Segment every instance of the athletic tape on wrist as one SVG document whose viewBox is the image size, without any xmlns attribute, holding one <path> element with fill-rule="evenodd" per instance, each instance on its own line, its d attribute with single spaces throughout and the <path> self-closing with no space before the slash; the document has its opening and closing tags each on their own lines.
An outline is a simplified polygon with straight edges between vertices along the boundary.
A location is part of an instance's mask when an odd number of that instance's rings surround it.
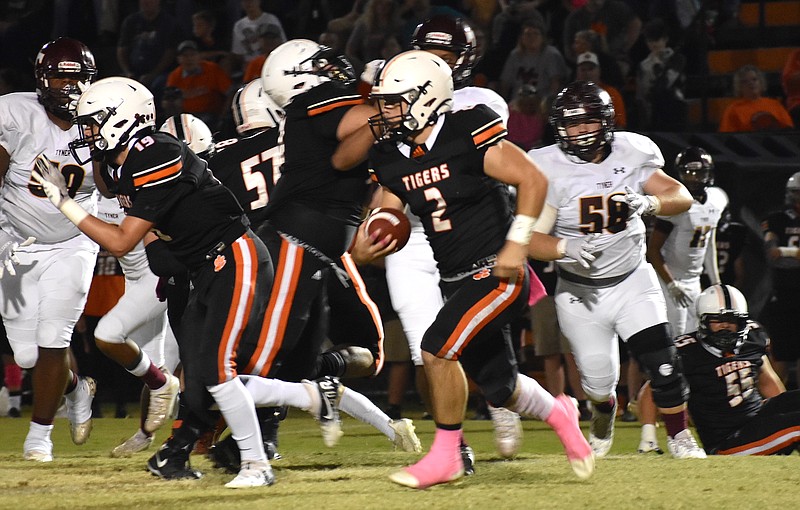
<svg viewBox="0 0 800 510">
<path fill-rule="evenodd" d="M 530 241 L 537 218 L 524 215 L 516 215 L 507 233 L 506 239 L 523 245 L 528 245 Z"/>
<path fill-rule="evenodd" d="M 84 219 L 90 214 L 80 206 L 77 202 L 70 198 L 66 198 L 59 207 L 61 211 L 71 222 L 77 226 Z"/>
</svg>

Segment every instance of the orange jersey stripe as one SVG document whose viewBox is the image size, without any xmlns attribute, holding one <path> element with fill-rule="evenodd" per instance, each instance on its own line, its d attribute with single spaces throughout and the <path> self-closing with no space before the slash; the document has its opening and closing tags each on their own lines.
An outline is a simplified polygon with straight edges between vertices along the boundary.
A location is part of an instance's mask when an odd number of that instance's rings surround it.
<svg viewBox="0 0 800 510">
<path fill-rule="evenodd" d="M 800 426 L 795 426 L 782 429 L 766 437 L 759 440 L 725 450 L 720 450 L 716 453 L 720 455 L 735 455 L 739 454 L 752 455 L 770 455 L 798 441 L 798 436 L 800 433 Z M 743 453 L 748 451 L 753 449 L 753 453 Z"/>
<path fill-rule="evenodd" d="M 155 181 L 161 180 L 168 177 L 179 174 L 182 169 L 182 163 L 180 162 L 175 163 L 175 164 L 157 171 L 153 172 L 147 174 L 133 179 L 134 186 L 138 188 Z"/>
<path fill-rule="evenodd" d="M 311 117 L 322 114 L 328 112 L 337 108 L 348 106 L 353 106 L 361 104 L 364 104 L 365 100 L 362 98 L 354 98 L 352 99 L 347 99 L 336 102 L 308 110 L 308 116 Z"/>
<path fill-rule="evenodd" d="M 225 326 L 220 339 L 217 356 L 218 376 L 218 382 L 224 382 L 231 379 L 229 379 L 229 374 L 233 374 L 230 378 L 235 377 L 235 351 L 230 351 L 232 347 L 231 342 L 236 342 L 232 337 L 236 336 L 237 320 L 240 309 L 242 307 L 244 282 L 243 259 L 238 243 L 234 243 L 231 248 L 234 256 L 236 271 L 233 292 Z M 241 325 L 239 325 L 239 331 L 241 331 Z M 244 306 L 248 306 L 245 301 Z"/>
<path fill-rule="evenodd" d="M 349 253 L 345 253 L 341 258 L 345 269 L 350 277 L 356 291 L 356 294 L 369 311 L 374 324 L 379 335 L 378 344 L 378 352 L 377 359 L 374 360 L 375 366 L 375 373 L 372 375 L 379 375 L 384 363 L 383 344 L 385 335 L 381 316 L 378 307 L 369 295 L 365 285 L 355 263 Z"/>
<path fill-rule="evenodd" d="M 473 143 L 477 146 L 489 139 L 505 131 L 505 126 L 501 123 L 497 123 L 483 131 L 473 135 Z"/>
</svg>

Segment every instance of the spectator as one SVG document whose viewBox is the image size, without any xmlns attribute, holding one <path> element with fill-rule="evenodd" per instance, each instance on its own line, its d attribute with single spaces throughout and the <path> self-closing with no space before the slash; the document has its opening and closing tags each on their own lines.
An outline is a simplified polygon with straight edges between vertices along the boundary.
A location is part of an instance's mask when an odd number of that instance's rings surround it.
<svg viewBox="0 0 800 510">
<path fill-rule="evenodd" d="M 542 97 L 554 95 L 560 90 L 568 72 L 566 65 L 562 56 L 556 48 L 545 43 L 545 31 L 543 23 L 533 17 L 523 22 L 517 45 L 511 52 L 505 62 L 500 78 L 500 94 L 509 101 L 514 99 L 517 91 L 525 84 L 533 85 Z"/>
<path fill-rule="evenodd" d="M 792 119 L 780 101 L 762 96 L 766 89 L 766 80 L 762 71 L 753 65 L 745 65 L 737 70 L 733 77 L 734 95 L 737 99 L 724 110 L 719 128 L 721 132 L 769 131 L 795 127 Z"/>
<path fill-rule="evenodd" d="M 792 52 L 787 60 L 782 73 L 782 85 L 786 99 L 786 108 L 789 112 L 793 120 L 795 126 L 800 125 L 800 47 Z"/>
<path fill-rule="evenodd" d="M 686 58 L 667 46 L 669 41 L 668 28 L 663 21 L 656 19 L 651 21 L 645 26 L 644 35 L 650 53 L 639 65 L 637 83 L 637 101 L 643 113 L 642 122 L 647 129 L 657 124 L 660 130 L 677 131 L 685 127 L 688 111 L 682 89 L 685 79 L 684 71 Z"/>
<path fill-rule="evenodd" d="M 145 85 L 155 96 L 159 97 L 168 73 L 175 61 L 175 47 L 181 36 L 176 30 L 176 19 L 161 8 L 161 0 L 139 0 L 139 10 L 124 18 L 121 26 L 120 36 L 117 46 L 117 60 L 123 74 Z"/>
<path fill-rule="evenodd" d="M 523 85 L 516 95 L 515 99 L 509 104 L 509 116 L 507 124 L 508 135 L 507 139 L 526 151 L 536 147 L 540 147 L 544 130 L 545 120 L 541 107 L 541 100 L 537 93 L 536 88 L 531 85 Z"/>
<path fill-rule="evenodd" d="M 368 0 L 355 0 L 350 11 L 343 15 L 329 21 L 327 28 L 327 32 L 336 33 L 339 37 L 340 41 L 347 41 L 352 33 L 356 23 L 359 19 L 364 11 L 367 4 Z"/>
<path fill-rule="evenodd" d="M 565 21 L 563 36 L 565 54 L 571 60 L 577 57 L 572 51 L 571 44 L 576 33 L 581 30 L 592 29 L 604 38 L 608 46 L 609 52 L 620 64 L 624 76 L 629 69 L 628 53 L 640 35 L 641 21 L 626 3 L 620 0 L 588 0 L 585 4 L 568 15 Z"/>
<path fill-rule="evenodd" d="M 572 52 L 576 56 L 586 52 L 591 52 L 596 54 L 598 59 L 601 72 L 601 81 L 620 89 L 625 86 L 625 79 L 618 63 L 613 57 L 608 54 L 607 48 L 604 39 L 596 32 L 592 30 L 581 30 L 575 34 L 572 45 Z"/>
<path fill-rule="evenodd" d="M 230 105 L 226 100 L 232 84 L 231 79 L 220 66 L 212 62 L 201 60 L 196 43 L 190 39 L 180 43 L 178 47 L 178 59 L 179 65 L 168 75 L 167 86 L 176 87 L 182 91 L 184 112 L 193 114 L 210 126 L 216 126 Z"/>
<path fill-rule="evenodd" d="M 352 32 L 346 44 L 345 53 L 359 69 L 363 67 L 365 63 L 380 58 L 384 39 L 389 36 L 397 34 L 401 25 L 397 6 L 393 0 L 369 0 L 363 13 L 356 22 Z"/>
<path fill-rule="evenodd" d="M 217 21 L 215 13 L 209 10 L 201 10 L 192 15 L 192 39 L 197 44 L 201 59 L 211 61 L 219 64 L 229 75 L 232 70 L 232 65 L 230 51 L 230 42 L 224 37 L 218 36 L 217 27 Z"/>
<path fill-rule="evenodd" d="M 597 54 L 590 52 L 579 54 L 577 60 L 576 79 L 580 81 L 592 81 L 606 91 L 611 97 L 612 102 L 616 115 L 615 122 L 618 127 L 623 128 L 627 127 L 627 120 L 626 109 L 623 97 L 617 88 L 611 85 L 604 83 L 601 79 L 601 69 L 599 60 Z"/>
<path fill-rule="evenodd" d="M 281 34 L 275 25 L 267 25 L 259 35 L 258 40 L 260 54 L 253 58 L 247 66 L 244 73 L 243 82 L 248 83 L 254 79 L 259 78 L 261 73 L 261 69 L 268 55 L 283 42 L 281 38 Z"/>
<path fill-rule="evenodd" d="M 241 0 L 241 6 L 245 13 L 244 17 L 240 18 L 233 26 L 231 51 L 234 57 L 233 76 L 238 77 L 239 72 L 243 75 L 248 63 L 259 54 L 259 34 L 263 33 L 270 24 L 280 32 L 280 42 L 286 41 L 286 35 L 279 19 L 274 15 L 262 10 L 260 0 Z"/>
</svg>

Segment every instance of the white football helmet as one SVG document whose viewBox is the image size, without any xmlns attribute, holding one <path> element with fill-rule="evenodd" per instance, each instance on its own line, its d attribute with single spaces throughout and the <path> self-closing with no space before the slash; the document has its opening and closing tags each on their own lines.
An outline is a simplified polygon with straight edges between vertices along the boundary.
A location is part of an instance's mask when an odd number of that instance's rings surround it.
<svg viewBox="0 0 800 510">
<path fill-rule="evenodd" d="M 264 92 L 260 80 L 253 80 L 242 87 L 235 93 L 232 103 L 232 111 L 237 131 L 240 135 L 254 129 L 265 129 L 277 127 L 284 111 Z"/>
<path fill-rule="evenodd" d="M 328 47 L 306 39 L 293 39 L 282 44 L 270 53 L 262 67 L 261 82 L 263 89 L 275 102 L 280 108 L 285 108 L 294 97 L 307 91 L 324 82 L 331 81 L 338 81 L 351 84 L 355 79 L 355 73 L 351 65 L 342 55 L 338 55 Z"/>
<path fill-rule="evenodd" d="M 800 171 L 792 175 L 788 180 L 785 189 L 786 200 L 786 204 L 793 207 L 800 205 Z"/>
<path fill-rule="evenodd" d="M 379 141 L 400 140 L 412 133 L 436 122 L 440 114 L 447 112 L 452 109 L 454 87 L 450 66 L 439 57 L 429 52 L 420 50 L 412 50 L 397 55 L 386 63 L 380 72 L 371 91 L 371 98 L 377 99 L 380 112 L 369 120 L 375 138 Z"/>
<path fill-rule="evenodd" d="M 747 301 L 743 294 L 733 286 L 720 284 L 707 287 L 697 298 L 695 304 L 698 321 L 698 339 L 725 352 L 731 352 L 745 341 L 747 334 L 747 326 L 749 317 Z M 732 322 L 737 325 L 736 331 L 724 331 L 713 332 L 710 327 L 710 321 Z"/>
<path fill-rule="evenodd" d="M 122 148 L 132 135 L 148 127 L 154 128 L 156 112 L 152 93 L 141 83 L 125 77 L 110 77 L 96 81 L 83 91 L 78 101 L 74 122 L 79 128 L 79 138 L 69 143 L 70 148 L 76 160 L 81 164 L 87 163 L 90 159 L 80 160 L 77 149 L 89 146 L 91 158 L 100 161 L 106 153 Z"/>
<path fill-rule="evenodd" d="M 159 129 L 159 131 L 166 132 L 171 134 L 188 145 L 191 150 L 197 155 L 204 158 L 210 157 L 214 151 L 214 144 L 213 135 L 206 123 L 192 114 L 182 113 L 171 117 L 166 120 Z"/>
</svg>

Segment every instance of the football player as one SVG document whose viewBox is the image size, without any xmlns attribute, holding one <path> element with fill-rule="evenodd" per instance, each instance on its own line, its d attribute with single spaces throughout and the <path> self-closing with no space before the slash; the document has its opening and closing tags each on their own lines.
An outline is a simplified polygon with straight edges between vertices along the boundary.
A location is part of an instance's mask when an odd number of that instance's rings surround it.
<svg viewBox="0 0 800 510">
<path fill-rule="evenodd" d="M 709 454 L 724 455 L 763 455 L 790 454 L 796 450 L 800 439 L 796 433 L 800 422 L 800 390 L 787 391 L 771 365 L 767 353 L 770 340 L 768 333 L 761 325 L 749 318 L 747 301 L 738 289 L 729 285 L 714 285 L 704 290 L 696 299 L 695 306 L 698 323 L 698 331 L 677 337 L 675 341 L 690 388 L 689 411 L 705 451 Z"/>
<path fill-rule="evenodd" d="M 383 187 L 382 207 L 403 208 L 406 203 L 421 220 L 439 268 L 446 301 L 421 340 L 423 365 L 428 379 L 436 433 L 431 449 L 421 461 L 389 476 L 398 484 L 420 489 L 455 480 L 464 475 L 464 462 L 461 455 L 462 431 L 467 394 L 465 371 L 478 385 L 491 404 L 542 419 L 554 428 L 565 448 L 574 472 L 583 479 L 591 475 L 594 465 L 591 449 L 578 428 L 577 410 L 567 396 L 552 397 L 534 380 L 518 372 L 508 324 L 527 307 L 530 280 L 526 264 L 527 246 L 546 192 L 546 180 L 534 164 L 517 147 L 503 139 L 506 132 L 501 118 L 486 105 L 452 113 L 453 91 L 452 71 L 444 60 L 429 52 L 414 50 L 400 54 L 385 64 L 371 90 L 380 110 L 369 122 L 378 143 L 370 152 L 370 162 L 377 180 Z M 506 194 L 506 184 L 518 187 L 516 216 L 512 213 Z M 394 249 L 391 243 L 380 256 Z"/>
<path fill-rule="evenodd" d="M 97 196 L 92 165 L 85 160 L 77 160 L 67 145 L 80 131 L 73 124 L 75 101 L 80 93 L 79 84 L 88 85 L 97 73 L 94 56 L 82 42 L 68 38 L 60 38 L 43 45 L 35 60 L 36 93 L 11 93 L 0 97 L 0 178 L 2 185 L 0 204 L 0 309 L 16 363 L 24 369 L 33 370 L 33 407 L 30 429 L 24 443 L 23 454 L 26 460 L 48 462 L 53 460 L 51 434 L 55 415 L 61 399 L 65 394 L 72 441 L 83 445 L 91 430 L 91 405 L 95 390 L 95 380 L 79 376 L 69 369 L 68 355 L 73 329 L 82 312 L 91 282 L 98 249 L 96 244 L 50 206 L 43 190 L 30 176 L 37 156 L 46 160 L 69 181 L 68 193 L 79 209 L 95 213 L 97 208 Z"/>
<path fill-rule="evenodd" d="M 421 341 L 424 333 L 433 322 L 444 303 L 439 285 L 440 277 L 432 251 L 419 218 L 407 210 L 407 215 L 412 226 L 410 240 L 404 248 L 386 257 L 385 261 L 387 282 L 393 307 L 397 312 L 403 326 L 414 365 L 417 388 L 426 407 L 430 410 L 427 380 L 422 365 Z M 443 59 L 451 67 L 454 86 L 452 110 L 456 111 L 471 108 L 479 104 L 487 105 L 506 123 L 509 115 L 508 106 L 501 96 L 491 89 L 471 86 L 472 70 L 477 61 L 477 42 L 474 32 L 465 19 L 444 15 L 436 15 L 418 25 L 414 31 L 411 44 L 414 49 L 427 51 Z M 503 457 L 512 457 L 521 445 L 522 429 L 518 415 L 505 409 L 490 406 L 489 410 L 495 425 L 495 440 L 498 451 Z M 469 447 L 463 444 L 466 474 L 470 474 L 475 470 L 471 463 L 474 455 Z"/>
<path fill-rule="evenodd" d="M 645 258 L 645 225 L 640 216 L 647 214 L 669 216 L 688 211 L 693 197 L 682 184 L 662 171 L 664 162 L 659 148 L 648 138 L 634 133 L 614 131 L 614 109 L 609 95 L 593 83 L 577 81 L 564 88 L 554 102 L 550 118 L 558 143 L 528 153 L 545 173 L 549 182 L 546 203 L 530 245 L 532 257 L 542 260 L 557 259 L 559 275 L 555 299 L 559 323 L 571 346 L 592 411 L 589 439 L 596 457 L 605 457 L 612 445 L 617 402 L 616 389 L 620 377 L 619 335 L 651 380 L 655 399 L 663 415 L 674 456 L 693 457 L 702 452 L 687 427 L 686 401 L 689 390 L 680 369 L 669 328 L 664 296 L 659 287 L 656 273 Z M 543 251 L 542 247 L 557 239 L 557 253 Z M 589 242 L 583 240 L 587 234 L 593 237 Z"/>
<path fill-rule="evenodd" d="M 701 147 L 690 146 L 686 148 L 676 156 L 675 169 L 679 179 L 692 195 L 693 201 L 689 211 L 669 217 L 657 217 L 647 244 L 647 257 L 658 275 L 667 303 L 667 315 L 675 336 L 696 330 L 696 319 L 693 309 L 694 301 L 701 291 L 700 276 L 705 268 L 712 285 L 720 283 L 716 244 L 716 231 L 723 212 L 728 204 L 727 194 L 721 189 L 714 186 L 714 165 L 711 156 Z"/>
<path fill-rule="evenodd" d="M 772 276 L 772 296 L 765 306 L 760 317 L 772 338 L 771 358 L 777 373 L 785 383 L 788 377 L 790 363 L 800 364 L 800 341 L 797 330 L 787 318 L 795 315 L 800 306 L 800 250 L 797 233 L 800 229 L 800 172 L 796 172 L 788 179 L 785 189 L 786 204 L 783 210 L 769 215 L 762 223 L 763 238 L 765 242 L 766 255 Z M 800 381 L 800 372 L 797 377 Z"/>
</svg>

